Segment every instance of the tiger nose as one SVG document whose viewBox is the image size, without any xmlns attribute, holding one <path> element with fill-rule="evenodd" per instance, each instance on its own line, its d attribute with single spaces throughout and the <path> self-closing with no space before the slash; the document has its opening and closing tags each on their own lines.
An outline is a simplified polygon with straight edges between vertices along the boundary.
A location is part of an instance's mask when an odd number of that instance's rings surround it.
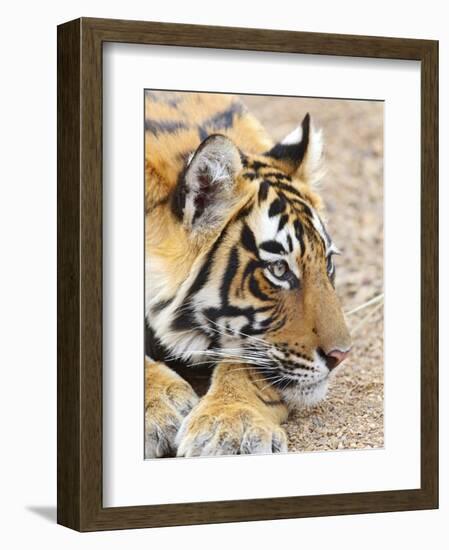
<svg viewBox="0 0 449 550">
<path fill-rule="evenodd" d="M 337 349 L 332 350 L 328 353 L 324 353 L 325 361 L 327 368 L 331 371 L 343 361 L 350 354 L 351 348 L 347 349 L 349 350 L 344 351 Z"/>
</svg>

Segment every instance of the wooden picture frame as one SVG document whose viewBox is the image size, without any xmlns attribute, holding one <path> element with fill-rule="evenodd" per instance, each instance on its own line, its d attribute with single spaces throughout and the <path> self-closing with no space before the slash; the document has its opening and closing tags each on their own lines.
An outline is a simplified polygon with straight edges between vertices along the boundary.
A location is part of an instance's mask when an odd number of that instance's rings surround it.
<svg viewBox="0 0 449 550">
<path fill-rule="evenodd" d="M 438 41 L 342 35 L 82 18 L 58 26 L 58 435 L 58 523 L 80 531 L 150 527 L 366 513 L 437 508 L 438 501 L 438 208 Z M 150 44 L 325 55 L 414 60 L 421 61 L 421 396 L 421 489 L 212 502 L 105 508 L 102 502 L 102 46 L 104 42 Z"/>
</svg>

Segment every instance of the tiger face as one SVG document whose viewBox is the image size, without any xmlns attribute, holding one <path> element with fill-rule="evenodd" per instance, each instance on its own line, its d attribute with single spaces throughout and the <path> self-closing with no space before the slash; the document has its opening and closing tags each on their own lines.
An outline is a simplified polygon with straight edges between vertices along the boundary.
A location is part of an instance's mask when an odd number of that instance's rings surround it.
<svg viewBox="0 0 449 550">
<path fill-rule="evenodd" d="M 198 363 L 236 362 L 256 368 L 269 384 L 276 386 L 289 404 L 297 406 L 314 404 L 325 396 L 329 374 L 349 353 L 351 341 L 334 287 L 335 269 L 332 256 L 339 252 L 332 241 L 319 214 L 321 202 L 310 186 L 318 168 L 321 155 L 321 135 L 311 127 L 310 117 L 306 116 L 301 126 L 281 142 L 262 155 L 253 155 L 240 150 L 227 136 L 217 134 L 208 137 L 188 159 L 170 198 L 170 211 L 178 226 L 178 238 L 185 238 L 185 246 L 196 251 L 196 257 L 183 279 L 167 300 L 152 303 L 153 327 L 160 327 L 158 337 L 174 357 Z"/>
</svg>

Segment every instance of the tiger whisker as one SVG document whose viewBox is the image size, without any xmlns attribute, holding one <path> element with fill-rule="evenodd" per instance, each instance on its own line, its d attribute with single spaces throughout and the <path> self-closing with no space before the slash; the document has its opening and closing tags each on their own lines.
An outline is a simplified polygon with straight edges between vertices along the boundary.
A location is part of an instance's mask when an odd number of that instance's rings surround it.
<svg viewBox="0 0 449 550">
<path fill-rule="evenodd" d="M 240 367 L 235 369 L 232 371 L 234 372 L 246 370 L 256 370 L 252 367 Z M 276 370 L 274 366 L 273 368 L 266 366 L 262 367 L 265 369 L 269 369 L 274 371 Z M 260 365 L 255 365 L 256 367 Z"/>
<path fill-rule="evenodd" d="M 261 364 L 268 364 L 269 362 L 266 356 L 249 353 L 241 354 L 228 353 L 225 349 L 225 351 L 218 350 L 216 351 L 208 350 L 202 351 L 198 350 L 191 353 L 196 353 L 200 355 L 205 355 L 211 357 L 215 357 L 220 358 L 222 357 L 236 359 L 244 362 L 250 360 L 256 361 Z"/>
<path fill-rule="evenodd" d="M 232 358 L 228 357 L 223 357 L 225 358 L 220 357 L 215 360 L 204 361 L 200 360 L 198 364 L 213 364 L 222 363 L 235 364 L 236 360 Z M 262 365 L 260 361 L 254 360 L 255 361 L 244 359 L 246 360 L 238 361 L 240 363 L 245 363 L 249 365 L 253 365 L 257 367 L 267 369 L 272 367 L 268 364 Z M 253 367 L 248 367 L 249 369 Z M 242 367 L 245 368 L 247 367 Z"/>
<path fill-rule="evenodd" d="M 224 364 L 235 364 L 235 361 L 227 360 L 221 360 L 219 361 L 205 361 L 198 364 L 202 365 L 206 365 L 211 364 L 211 365 Z M 245 367 L 247 368 L 241 368 L 235 370 L 252 370 L 252 367 Z M 255 362 L 253 365 L 258 366 Z M 192 365 L 192 369 L 196 368 Z"/>
<path fill-rule="evenodd" d="M 236 333 L 246 337 L 250 339 L 252 339 L 265 346 L 268 347 L 270 346 L 267 342 L 262 339 L 256 337 L 252 335 L 247 334 L 237 329 L 229 329 L 234 333 Z M 215 329 L 218 333 L 223 335 L 227 335 L 227 332 L 223 330 L 221 326 L 217 323 L 213 321 L 206 316 L 204 316 L 207 321 L 220 328 L 220 330 Z M 213 329 L 214 331 L 213 327 L 209 327 Z"/>
<path fill-rule="evenodd" d="M 276 375 L 272 376 L 265 376 L 261 378 L 252 381 L 257 382 L 267 381 L 269 380 L 273 381 L 280 377 L 278 376 L 280 375 Z"/>
<path fill-rule="evenodd" d="M 250 350 L 248 353 L 245 349 L 243 353 L 235 353 L 229 352 L 225 347 L 223 350 L 219 349 L 215 350 L 190 350 L 191 354 L 192 353 L 207 355 L 226 356 L 244 358 L 248 357 L 253 358 L 267 358 L 266 354 L 264 355 L 253 354 Z"/>
<path fill-rule="evenodd" d="M 266 353 L 248 348 L 217 348 L 216 351 L 225 351 L 230 352 L 235 351 L 239 351 L 243 350 L 244 352 L 248 351 L 255 354 L 262 355 L 266 357 Z M 211 349 L 205 351 L 215 351 L 214 347 Z"/>
<path fill-rule="evenodd" d="M 205 365 L 232 364 L 236 365 L 236 361 L 229 358 L 225 358 L 223 359 L 213 360 L 199 361 L 197 365 Z M 259 368 L 267 369 L 271 369 L 271 367 L 267 365 L 260 365 L 260 363 L 256 362 L 244 361 L 248 366 L 237 367 L 234 371 L 235 372 L 238 370 L 254 370 L 254 367 Z M 191 369 L 195 369 L 195 365 L 192 365 Z M 273 369 L 274 371 L 274 366 Z"/>
<path fill-rule="evenodd" d="M 270 364 L 270 363 L 267 359 L 263 359 L 259 357 L 254 357 L 249 355 L 243 356 L 234 355 L 230 354 L 204 354 L 208 357 L 218 359 L 226 358 L 231 359 L 236 361 L 247 362 L 249 361 L 256 362 L 261 365 Z"/>
<path fill-rule="evenodd" d="M 277 377 L 275 377 L 267 384 L 259 391 L 263 391 L 267 388 L 273 385 L 273 383 L 282 381 L 287 378 L 286 377 L 282 375 L 281 375 L 276 378 Z"/>
</svg>

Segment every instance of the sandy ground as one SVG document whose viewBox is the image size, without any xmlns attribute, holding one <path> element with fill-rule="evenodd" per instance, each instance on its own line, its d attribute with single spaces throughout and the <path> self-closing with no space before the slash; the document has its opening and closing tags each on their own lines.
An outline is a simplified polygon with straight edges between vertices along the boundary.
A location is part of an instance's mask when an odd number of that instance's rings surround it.
<svg viewBox="0 0 449 550">
<path fill-rule="evenodd" d="M 344 311 L 348 312 L 383 292 L 383 103 L 379 102 L 241 96 L 244 102 L 263 124 L 275 139 L 281 139 L 299 124 L 306 113 L 310 113 L 317 126 L 323 129 L 325 144 L 325 162 L 327 172 L 320 187 L 320 192 L 325 202 L 328 229 L 343 255 L 335 259 L 337 273 L 336 286 Z M 327 399 L 318 406 L 292 414 L 285 426 L 289 435 L 289 451 L 310 451 L 352 448 L 374 448 L 383 446 L 383 309 L 381 301 L 347 316 L 354 343 L 352 355 L 335 371 Z"/>
</svg>

